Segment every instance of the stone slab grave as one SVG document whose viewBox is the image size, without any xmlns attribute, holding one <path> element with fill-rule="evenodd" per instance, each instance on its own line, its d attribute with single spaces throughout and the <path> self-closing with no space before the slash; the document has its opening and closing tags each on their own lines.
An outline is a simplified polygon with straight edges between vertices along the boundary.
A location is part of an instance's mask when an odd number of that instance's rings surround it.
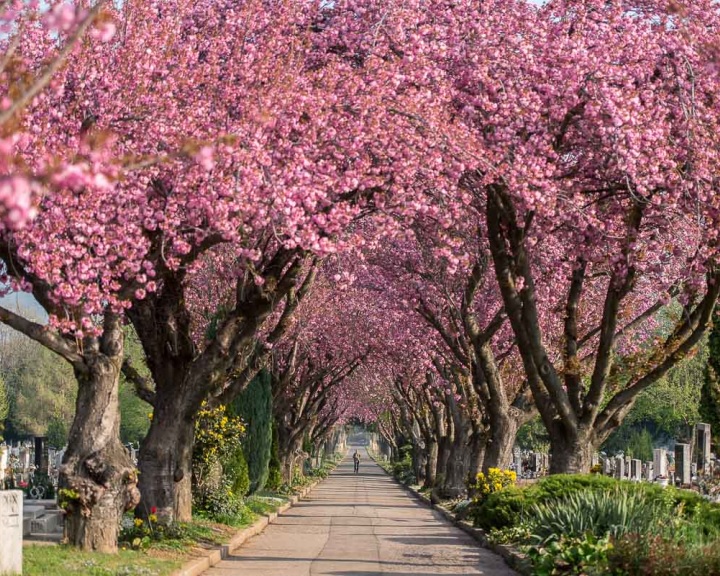
<svg viewBox="0 0 720 576">
<path fill-rule="evenodd" d="M 28 501 L 25 507 L 24 520 L 24 535 L 26 540 L 47 541 L 59 541 L 62 535 L 64 518 L 63 511 L 59 509 L 55 500 L 38 500 L 36 501 Z"/>
<path fill-rule="evenodd" d="M 687 485 L 691 483 L 691 448 L 689 444 L 681 443 L 677 443 L 675 446 L 675 476 L 677 481 L 682 485 Z"/>
<path fill-rule="evenodd" d="M 711 473 L 711 425 L 706 423 L 699 423 L 696 427 L 697 440 L 696 447 L 696 455 L 695 462 L 699 472 L 704 475 Z"/>
<path fill-rule="evenodd" d="M 0 574 L 9 575 L 22 574 L 22 552 L 23 530 L 23 492 L 19 490 L 0 491 Z"/>
<path fill-rule="evenodd" d="M 656 478 L 659 477 L 667 478 L 668 476 L 667 454 L 666 450 L 662 448 L 658 448 L 653 450 L 654 458 L 653 463 L 654 473 Z"/>
</svg>

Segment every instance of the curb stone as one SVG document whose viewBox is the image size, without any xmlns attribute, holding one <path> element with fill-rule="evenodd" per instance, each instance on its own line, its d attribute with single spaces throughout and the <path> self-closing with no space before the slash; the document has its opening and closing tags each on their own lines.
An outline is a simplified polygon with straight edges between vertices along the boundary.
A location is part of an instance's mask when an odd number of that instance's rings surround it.
<svg viewBox="0 0 720 576">
<path fill-rule="evenodd" d="M 481 546 L 501 556 L 508 566 L 524 576 L 533 576 L 532 565 L 528 556 L 510 545 L 498 544 L 492 544 L 488 539 L 487 533 L 483 530 L 474 526 L 469 522 L 457 519 L 451 511 L 437 503 L 433 503 L 430 498 L 409 486 L 401 483 L 389 472 L 380 466 L 385 473 L 414 498 L 439 513 L 441 517 L 465 532 L 478 542 Z M 374 456 L 370 455 L 374 462 L 378 463 Z"/>
<path fill-rule="evenodd" d="M 301 490 L 299 494 L 291 496 L 288 501 L 275 511 L 264 515 L 251 525 L 241 530 L 226 544 L 204 552 L 201 557 L 190 560 L 182 567 L 171 574 L 171 576 L 199 576 L 204 572 L 225 559 L 253 537 L 261 534 L 268 525 L 272 523 L 281 515 L 304 498 L 325 479 L 324 478 L 315 481 Z"/>
</svg>

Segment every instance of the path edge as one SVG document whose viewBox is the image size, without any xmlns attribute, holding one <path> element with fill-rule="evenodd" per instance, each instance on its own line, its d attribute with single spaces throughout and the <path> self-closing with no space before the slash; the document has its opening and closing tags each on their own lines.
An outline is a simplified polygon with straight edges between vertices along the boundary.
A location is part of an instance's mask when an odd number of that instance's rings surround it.
<svg viewBox="0 0 720 576">
<path fill-rule="evenodd" d="M 524 576 L 533 576 L 532 564 L 528 556 L 510 545 L 494 544 L 489 541 L 487 534 L 483 529 L 475 527 L 468 521 L 459 519 L 448 509 L 433 501 L 428 497 L 411 487 L 402 483 L 383 467 L 378 462 L 374 455 L 367 451 L 370 457 L 383 471 L 389 477 L 412 497 L 440 514 L 443 518 L 469 535 L 483 547 L 501 556 L 508 566 Z"/>
<path fill-rule="evenodd" d="M 208 570 L 227 558 L 235 551 L 244 545 L 248 540 L 260 534 L 281 515 L 294 506 L 307 495 L 327 478 L 321 478 L 306 486 L 297 494 L 290 496 L 288 501 L 273 512 L 264 515 L 252 524 L 235 534 L 228 543 L 206 551 L 202 556 L 190 560 L 177 570 L 172 572 L 170 576 L 199 576 Z"/>
</svg>

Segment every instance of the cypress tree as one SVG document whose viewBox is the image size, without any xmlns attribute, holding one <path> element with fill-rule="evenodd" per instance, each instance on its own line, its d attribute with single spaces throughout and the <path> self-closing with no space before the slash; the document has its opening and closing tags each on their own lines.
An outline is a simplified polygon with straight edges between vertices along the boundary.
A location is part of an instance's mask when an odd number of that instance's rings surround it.
<svg viewBox="0 0 720 576">
<path fill-rule="evenodd" d="M 702 386 L 699 410 L 702 421 L 710 424 L 713 437 L 717 445 L 720 435 L 720 311 L 716 311 L 713 320 L 713 326 L 708 339 L 708 362 L 706 368 L 704 381 Z"/>
<path fill-rule="evenodd" d="M 246 459 L 250 481 L 249 494 L 254 493 L 264 488 L 268 478 L 272 439 L 272 398 L 270 373 L 266 370 L 262 370 L 252 381 L 248 387 L 238 396 L 232 404 L 232 409 L 234 413 L 242 418 L 246 425 L 246 434 L 243 441 L 243 451 Z"/>
</svg>

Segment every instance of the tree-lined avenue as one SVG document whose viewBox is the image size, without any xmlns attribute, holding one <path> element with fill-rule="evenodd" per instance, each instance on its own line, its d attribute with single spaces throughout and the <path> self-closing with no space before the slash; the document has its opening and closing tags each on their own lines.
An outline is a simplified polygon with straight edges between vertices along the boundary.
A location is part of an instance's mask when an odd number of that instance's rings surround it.
<svg viewBox="0 0 720 576">
<path fill-rule="evenodd" d="M 471 537 L 441 519 L 440 515 L 414 500 L 373 462 L 361 447 L 362 458 L 359 475 L 354 474 L 351 455 L 356 447 L 351 446 L 349 454 L 330 477 L 320 485 L 304 500 L 280 517 L 259 536 L 251 540 L 234 554 L 207 572 L 207 576 L 310 576 L 323 575 L 346 576 L 369 576 L 379 574 L 411 574 L 430 576 L 469 574 L 489 576 L 510 576 L 515 573 L 508 568 L 500 557 L 478 546 Z"/>
</svg>

